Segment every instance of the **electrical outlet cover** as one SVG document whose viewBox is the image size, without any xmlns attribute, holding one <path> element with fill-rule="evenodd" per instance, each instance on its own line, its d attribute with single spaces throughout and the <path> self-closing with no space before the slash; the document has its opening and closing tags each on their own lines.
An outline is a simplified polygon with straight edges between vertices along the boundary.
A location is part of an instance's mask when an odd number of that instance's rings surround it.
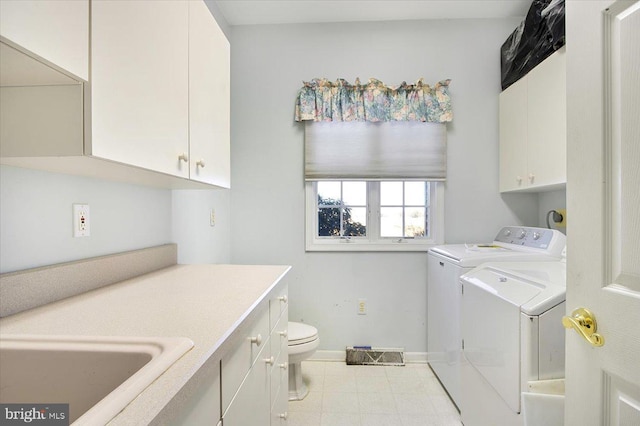
<svg viewBox="0 0 640 426">
<path fill-rule="evenodd" d="M 73 234 L 74 238 L 81 237 L 90 237 L 90 210 L 88 204 L 73 204 Z"/>
<path fill-rule="evenodd" d="M 358 315 L 366 315 L 367 313 L 366 299 L 358 299 Z"/>
</svg>

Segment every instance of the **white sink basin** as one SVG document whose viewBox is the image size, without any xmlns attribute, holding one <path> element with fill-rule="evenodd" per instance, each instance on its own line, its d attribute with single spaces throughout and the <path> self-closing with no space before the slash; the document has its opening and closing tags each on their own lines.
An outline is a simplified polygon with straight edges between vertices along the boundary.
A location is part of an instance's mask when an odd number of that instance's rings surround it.
<svg viewBox="0 0 640 426">
<path fill-rule="evenodd" d="M 30 403 L 34 404 L 69 403 L 69 421 L 75 425 L 103 425 L 112 419 L 177 360 L 193 346 L 193 342 L 186 338 L 156 338 L 80 336 L 0 335 L 0 403 Z"/>
</svg>

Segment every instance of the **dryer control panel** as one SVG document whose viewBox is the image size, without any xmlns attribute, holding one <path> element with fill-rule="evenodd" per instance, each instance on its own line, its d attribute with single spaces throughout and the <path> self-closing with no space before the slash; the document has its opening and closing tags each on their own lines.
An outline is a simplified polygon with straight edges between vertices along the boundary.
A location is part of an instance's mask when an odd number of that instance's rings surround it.
<svg viewBox="0 0 640 426">
<path fill-rule="evenodd" d="M 536 251 L 544 251 L 549 253 L 550 255 L 559 256 L 564 248 L 566 241 L 566 236 L 559 231 L 551 229 L 531 227 L 525 227 L 509 226 L 501 229 L 497 236 L 495 237 L 494 244 L 500 245 L 506 247 L 509 245 L 532 249 Z"/>
</svg>

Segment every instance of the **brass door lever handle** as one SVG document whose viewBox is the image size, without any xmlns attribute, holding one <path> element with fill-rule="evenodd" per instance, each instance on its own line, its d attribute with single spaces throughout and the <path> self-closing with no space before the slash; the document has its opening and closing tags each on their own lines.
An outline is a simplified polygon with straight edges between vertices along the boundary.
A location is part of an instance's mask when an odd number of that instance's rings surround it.
<svg viewBox="0 0 640 426">
<path fill-rule="evenodd" d="M 604 339 L 600 334 L 596 333 L 597 329 L 597 325 L 595 317 L 590 311 L 584 308 L 578 308 L 573 311 L 571 316 L 564 316 L 562 319 L 563 326 L 568 329 L 572 328 L 578 332 L 583 338 L 589 342 L 592 346 L 599 347 L 604 345 Z"/>
</svg>

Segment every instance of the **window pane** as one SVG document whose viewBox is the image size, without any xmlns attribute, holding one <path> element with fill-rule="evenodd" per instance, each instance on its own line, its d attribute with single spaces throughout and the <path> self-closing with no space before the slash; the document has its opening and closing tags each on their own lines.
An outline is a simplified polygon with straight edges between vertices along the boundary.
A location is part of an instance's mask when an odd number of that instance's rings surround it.
<svg viewBox="0 0 640 426">
<path fill-rule="evenodd" d="M 426 205 L 426 197 L 425 182 L 405 182 L 405 205 L 416 206 L 422 206 Z"/>
<path fill-rule="evenodd" d="M 406 208 L 405 213 L 405 237 L 421 237 L 426 235 L 426 221 L 425 208 Z"/>
<path fill-rule="evenodd" d="M 347 205 L 366 206 L 367 202 L 367 187 L 366 182 L 354 181 L 347 181 L 343 183 L 343 203 Z"/>
<path fill-rule="evenodd" d="M 380 211 L 381 215 L 381 237 L 403 237 L 403 207 L 381 207 Z"/>
<path fill-rule="evenodd" d="M 366 226 L 367 218 L 367 211 L 366 207 L 351 207 L 345 209 L 345 219 L 349 220 L 354 223 L 358 223 Z"/>
<path fill-rule="evenodd" d="M 337 181 L 318 181 L 317 184 L 317 188 L 319 200 L 323 200 L 320 202 L 325 205 L 324 200 L 341 200 L 341 182 Z M 338 203 L 332 202 L 326 203 L 334 205 Z"/>
<path fill-rule="evenodd" d="M 380 182 L 380 191 L 381 205 L 392 205 L 399 206 L 403 204 L 403 191 L 402 193 L 403 182 L 397 182 Z"/>
<path fill-rule="evenodd" d="M 359 207 L 357 208 L 346 208 L 344 212 L 344 223 L 343 221 L 344 236 L 366 236 L 366 207 Z"/>
<path fill-rule="evenodd" d="M 335 236 L 340 236 L 340 220 L 341 222 L 340 208 L 319 208 L 318 211 L 318 236 L 322 237 Z"/>
</svg>

